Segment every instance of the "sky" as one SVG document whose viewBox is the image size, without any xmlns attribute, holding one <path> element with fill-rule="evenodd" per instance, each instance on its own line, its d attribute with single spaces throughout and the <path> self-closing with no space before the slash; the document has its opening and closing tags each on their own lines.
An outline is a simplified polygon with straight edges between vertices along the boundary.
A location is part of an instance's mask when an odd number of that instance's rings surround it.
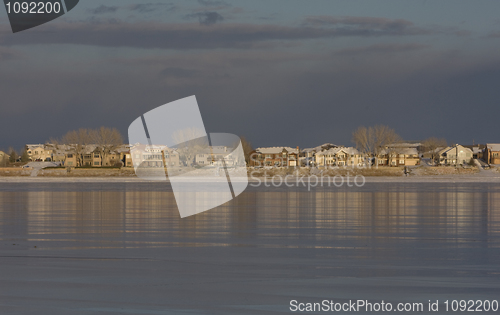
<svg viewBox="0 0 500 315">
<path fill-rule="evenodd" d="M 431 1 L 284 0 L 242 1 L 217 0 L 147 1 L 115 0 L 102 1 L 84 0 L 65 15 L 41 26 L 13 34 L 4 8 L 0 8 L 0 151 L 11 147 L 20 148 L 29 143 L 43 143 L 78 128 L 117 127 L 127 140 L 127 127 L 140 115 L 159 106 L 187 96 L 196 95 L 207 132 L 233 133 L 247 138 L 254 147 L 271 146 L 313 147 L 326 142 L 351 146 L 352 132 L 359 126 L 388 125 L 406 140 L 415 141 L 434 136 L 444 138 L 450 143 L 470 144 L 475 143 L 500 142 L 500 133 L 497 128 L 500 115 L 500 1 Z"/>
</svg>

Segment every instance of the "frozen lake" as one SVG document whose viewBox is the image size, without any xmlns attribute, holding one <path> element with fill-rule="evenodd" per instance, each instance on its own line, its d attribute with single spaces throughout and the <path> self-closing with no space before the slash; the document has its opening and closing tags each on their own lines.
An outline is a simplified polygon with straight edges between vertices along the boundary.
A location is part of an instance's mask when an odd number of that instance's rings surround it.
<svg viewBox="0 0 500 315">
<path fill-rule="evenodd" d="M 181 219 L 168 184 L 143 182 L 34 182 L 2 182 L 0 189 L 0 314 L 271 314 L 290 313 L 290 300 L 311 303 L 329 300 L 340 303 L 361 299 L 373 302 L 422 303 L 426 308 L 418 314 L 445 313 L 444 300 L 500 300 L 500 183 L 368 183 L 362 188 L 316 188 L 310 192 L 300 188 L 251 188 L 228 204 L 192 217 Z M 428 312 L 428 300 L 439 301 L 439 312 Z"/>
</svg>

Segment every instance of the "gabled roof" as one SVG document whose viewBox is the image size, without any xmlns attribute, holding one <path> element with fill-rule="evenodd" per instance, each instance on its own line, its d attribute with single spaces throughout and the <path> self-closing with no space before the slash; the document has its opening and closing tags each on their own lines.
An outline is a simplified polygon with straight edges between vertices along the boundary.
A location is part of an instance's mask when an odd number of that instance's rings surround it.
<svg viewBox="0 0 500 315">
<path fill-rule="evenodd" d="M 267 147 L 263 148 L 257 148 L 256 151 L 262 154 L 279 154 L 283 152 L 283 148 L 284 149 L 289 153 L 293 153 L 297 154 L 298 152 L 296 148 L 286 147 Z"/>
<path fill-rule="evenodd" d="M 489 143 L 491 144 L 486 144 L 487 148 L 491 150 L 492 151 L 500 151 L 500 144 L 493 144 Z"/>
<path fill-rule="evenodd" d="M 352 147 L 336 147 L 328 150 L 323 151 L 319 153 L 316 154 L 320 156 L 327 155 L 335 155 L 341 152 L 344 152 L 345 154 L 352 155 L 357 155 L 361 153 L 356 149 Z"/>
<path fill-rule="evenodd" d="M 456 150 L 457 146 L 460 150 L 461 147 L 461 149 L 470 151 L 472 154 L 472 150 L 461 145 L 456 145 L 452 147 L 448 147 L 444 149 L 439 152 L 439 155 L 441 155 L 445 153 L 449 152 L 453 150 Z"/>
<path fill-rule="evenodd" d="M 45 145 L 43 144 L 26 144 L 27 149 L 30 150 L 40 147 L 43 148 L 45 148 Z"/>
<path fill-rule="evenodd" d="M 319 146 L 312 148 L 306 148 L 301 151 L 306 153 L 313 152 L 320 152 L 331 149 L 331 148 L 338 147 L 338 146 L 331 143 L 326 143 Z"/>
</svg>

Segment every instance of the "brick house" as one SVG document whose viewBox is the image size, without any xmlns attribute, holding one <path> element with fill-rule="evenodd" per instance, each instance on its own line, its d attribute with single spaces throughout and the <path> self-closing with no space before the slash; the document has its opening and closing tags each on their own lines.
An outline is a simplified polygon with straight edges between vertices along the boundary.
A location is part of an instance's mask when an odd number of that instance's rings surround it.
<svg viewBox="0 0 500 315">
<path fill-rule="evenodd" d="M 489 143 L 491 144 L 486 144 L 486 147 L 483 152 L 483 159 L 486 163 L 491 164 L 500 164 L 500 144 L 495 144 Z"/>
</svg>

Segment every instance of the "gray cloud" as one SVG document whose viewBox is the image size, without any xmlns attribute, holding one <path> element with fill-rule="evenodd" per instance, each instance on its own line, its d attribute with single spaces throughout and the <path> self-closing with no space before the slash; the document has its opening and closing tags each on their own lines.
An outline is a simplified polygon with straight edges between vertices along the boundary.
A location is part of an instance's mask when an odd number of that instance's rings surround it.
<svg viewBox="0 0 500 315">
<path fill-rule="evenodd" d="M 302 26 L 298 27 L 267 24 L 262 25 L 226 23 L 222 24 L 213 24 L 209 27 L 203 27 L 190 23 L 167 24 L 154 22 L 132 23 L 99 19 L 93 17 L 92 21 L 71 23 L 63 21 L 44 25 L 25 33 L 21 36 L 11 36 L 7 31 L 4 35 L 0 34 L 0 41 L 5 45 L 54 44 L 74 44 L 111 47 L 127 47 L 179 49 L 251 48 L 269 41 L 289 41 L 323 39 L 342 37 L 361 37 L 402 36 L 432 34 L 432 31 L 414 27 L 406 27 L 409 23 L 397 22 L 393 23 L 385 19 L 372 19 L 350 20 L 352 27 L 320 27 Z M 193 15 L 200 19 L 200 23 L 209 24 L 220 20 L 219 15 Z"/>
<path fill-rule="evenodd" d="M 109 6 L 101 5 L 101 6 L 91 9 L 87 10 L 91 13 L 96 14 L 98 14 L 113 13 L 117 11 L 119 7 L 115 6 Z"/>
<path fill-rule="evenodd" d="M 384 53 L 396 53 L 414 51 L 424 49 L 429 47 L 429 45 L 420 44 L 414 43 L 410 43 L 406 44 L 376 44 L 368 46 L 347 48 L 342 49 L 335 52 L 336 55 L 341 55 L 350 56 L 363 54 Z"/>
<path fill-rule="evenodd" d="M 355 17 L 351 16 L 345 17 L 323 16 L 309 16 L 304 19 L 302 25 L 306 27 L 335 27 L 347 30 L 358 31 L 363 31 L 367 33 L 372 32 L 383 32 L 387 34 L 421 34 L 430 32 L 429 30 L 425 30 L 420 28 L 416 28 L 412 22 L 404 19 L 393 19 L 373 17 Z"/>
<path fill-rule="evenodd" d="M 189 78 L 199 73 L 199 71 L 195 70 L 177 67 L 167 67 L 160 72 L 160 75 L 166 77 L 188 78 Z"/>
<path fill-rule="evenodd" d="M 374 28 L 385 28 L 398 29 L 414 25 L 411 21 L 400 19 L 393 19 L 374 17 L 365 17 L 349 16 L 345 17 L 325 16 L 310 16 L 305 18 L 303 23 L 306 25 L 320 26 L 331 25 L 351 25 L 359 27 L 360 26 L 366 26 Z"/>
<path fill-rule="evenodd" d="M 487 37 L 492 38 L 500 38 L 500 31 L 493 31 L 495 32 L 490 32 Z"/>
<path fill-rule="evenodd" d="M 9 48 L 0 46 L 0 61 L 3 61 L 17 59 L 21 58 L 23 54 L 20 52 L 16 50 Z"/>
<path fill-rule="evenodd" d="M 220 5 L 226 6 L 230 6 L 229 4 L 224 1 L 216 0 L 198 0 L 198 4 L 199 3 L 205 6 L 222 6 Z"/>
<path fill-rule="evenodd" d="M 145 3 L 133 4 L 129 6 L 128 5 L 129 10 L 134 11 L 141 13 L 147 13 L 154 12 L 162 8 L 166 8 L 168 12 L 173 12 L 177 10 L 177 6 L 172 3 L 163 3 L 160 2 L 156 3 Z"/>
<path fill-rule="evenodd" d="M 196 18 L 198 19 L 200 24 L 205 25 L 212 25 L 218 22 L 220 22 L 224 20 L 223 16 L 216 12 L 196 12 L 198 13 L 194 13 L 186 15 L 185 18 L 188 19 Z"/>
</svg>

